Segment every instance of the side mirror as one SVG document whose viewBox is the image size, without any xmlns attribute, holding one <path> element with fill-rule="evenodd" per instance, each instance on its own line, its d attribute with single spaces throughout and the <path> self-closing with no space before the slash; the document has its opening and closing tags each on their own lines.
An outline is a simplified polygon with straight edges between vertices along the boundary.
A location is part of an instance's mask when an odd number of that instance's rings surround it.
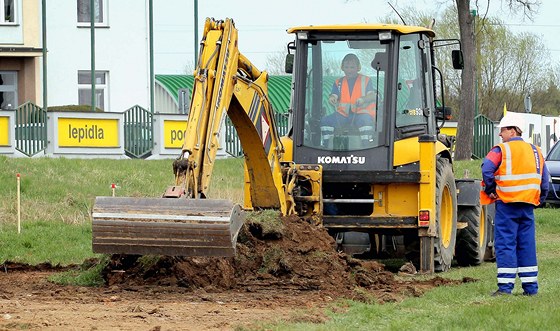
<svg viewBox="0 0 560 331">
<path fill-rule="evenodd" d="M 288 74 L 294 73 L 293 72 L 294 54 L 290 54 L 290 53 L 286 55 L 285 64 L 285 73 L 289 73 Z"/>
<path fill-rule="evenodd" d="M 461 50 L 452 50 L 452 58 L 453 68 L 459 70 L 464 68 L 463 54 Z"/>
<path fill-rule="evenodd" d="M 451 120 L 452 118 L 452 109 L 449 107 L 436 107 L 436 118 L 439 120 Z"/>
</svg>

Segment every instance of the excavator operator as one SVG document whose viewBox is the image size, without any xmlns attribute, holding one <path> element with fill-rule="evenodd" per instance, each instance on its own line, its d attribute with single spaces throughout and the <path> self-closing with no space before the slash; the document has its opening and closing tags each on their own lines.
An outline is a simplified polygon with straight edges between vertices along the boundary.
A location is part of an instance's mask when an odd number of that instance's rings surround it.
<svg viewBox="0 0 560 331">
<path fill-rule="evenodd" d="M 328 149 L 331 145 L 335 135 L 335 129 L 340 128 L 357 127 L 362 145 L 362 147 L 366 147 L 373 138 L 375 126 L 375 91 L 371 79 L 367 76 L 360 74 L 361 66 L 360 61 L 355 54 L 349 53 L 342 59 L 341 69 L 345 75 L 334 82 L 331 93 L 328 100 L 330 104 L 336 108 L 335 112 L 323 118 L 320 125 L 321 126 L 322 146 Z"/>
</svg>

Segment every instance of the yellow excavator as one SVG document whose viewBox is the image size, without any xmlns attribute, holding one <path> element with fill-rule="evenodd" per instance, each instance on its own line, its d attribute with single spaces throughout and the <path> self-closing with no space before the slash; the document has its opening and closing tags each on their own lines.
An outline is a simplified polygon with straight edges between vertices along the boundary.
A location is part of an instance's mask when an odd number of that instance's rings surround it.
<svg viewBox="0 0 560 331">
<path fill-rule="evenodd" d="M 238 49 L 238 32 L 232 19 L 218 20 L 206 19 L 196 70 L 185 139 L 180 156 L 172 163 L 176 182 L 158 198 L 97 197 L 93 209 L 93 251 L 98 253 L 151 254 L 178 256 L 234 256 L 237 236 L 247 211 L 269 209 L 279 210 L 282 215 L 298 215 L 320 223 L 335 238 L 339 249 L 351 254 L 379 257 L 388 252 L 403 253 L 417 264 L 422 273 L 449 270 L 454 257 L 460 265 L 477 265 L 491 253 L 492 229 L 491 212 L 481 208 L 478 197 L 480 182 L 473 179 L 455 179 L 452 164 L 451 140 L 438 133 L 450 111 L 444 106 L 443 77 L 434 62 L 436 47 L 454 45 L 451 52 L 454 68 L 462 69 L 462 55 L 459 41 L 436 40 L 433 30 L 424 27 L 384 24 L 301 26 L 287 29 L 295 38 L 287 47 L 286 72 L 292 74 L 289 134 L 283 137 L 279 136 L 267 88 L 268 74 L 257 69 Z M 222 123 L 227 114 L 239 136 L 245 159 L 244 206 L 234 205 L 231 201 L 208 199 L 207 194 L 216 157 Z M 332 101 L 332 93 L 347 93 L 341 70 L 349 53 L 359 68 L 361 91 L 368 96 L 355 104 L 347 100 Z M 368 119 L 351 113 L 364 113 L 366 108 Z"/>
</svg>

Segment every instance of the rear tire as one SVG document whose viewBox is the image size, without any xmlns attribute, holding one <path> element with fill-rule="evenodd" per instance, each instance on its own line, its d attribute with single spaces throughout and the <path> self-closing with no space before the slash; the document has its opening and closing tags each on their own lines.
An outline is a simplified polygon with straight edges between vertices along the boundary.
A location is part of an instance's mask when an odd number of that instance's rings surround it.
<svg viewBox="0 0 560 331">
<path fill-rule="evenodd" d="M 467 223 L 466 227 L 458 231 L 457 236 L 456 248 L 455 255 L 457 262 L 460 266 L 467 266 L 478 265 L 483 262 L 488 242 L 488 234 L 486 226 L 486 215 L 484 210 L 479 206 L 468 206 L 460 209 L 458 215 L 458 220 Z"/>
<path fill-rule="evenodd" d="M 457 191 L 452 167 L 448 159 L 440 157 L 437 158 L 436 178 L 436 222 L 437 236 L 434 240 L 434 268 L 436 272 L 443 272 L 448 270 L 451 266 L 453 258 L 455 246 L 457 230 Z"/>
</svg>

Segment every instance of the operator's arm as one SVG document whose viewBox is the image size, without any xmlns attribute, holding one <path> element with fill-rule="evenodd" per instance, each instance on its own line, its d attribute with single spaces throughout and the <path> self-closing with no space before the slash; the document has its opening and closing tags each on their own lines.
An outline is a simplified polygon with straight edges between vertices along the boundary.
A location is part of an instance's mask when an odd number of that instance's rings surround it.
<svg viewBox="0 0 560 331">
<path fill-rule="evenodd" d="M 492 198 L 496 198 L 496 190 L 495 173 L 501 163 L 502 155 L 500 147 L 493 147 L 484 159 L 481 167 L 485 193 Z"/>
<path fill-rule="evenodd" d="M 332 105 L 336 106 L 340 98 L 341 91 L 337 83 L 337 81 L 336 80 L 333 84 L 331 91 L 331 93 L 329 96 L 329 103 Z"/>
</svg>

